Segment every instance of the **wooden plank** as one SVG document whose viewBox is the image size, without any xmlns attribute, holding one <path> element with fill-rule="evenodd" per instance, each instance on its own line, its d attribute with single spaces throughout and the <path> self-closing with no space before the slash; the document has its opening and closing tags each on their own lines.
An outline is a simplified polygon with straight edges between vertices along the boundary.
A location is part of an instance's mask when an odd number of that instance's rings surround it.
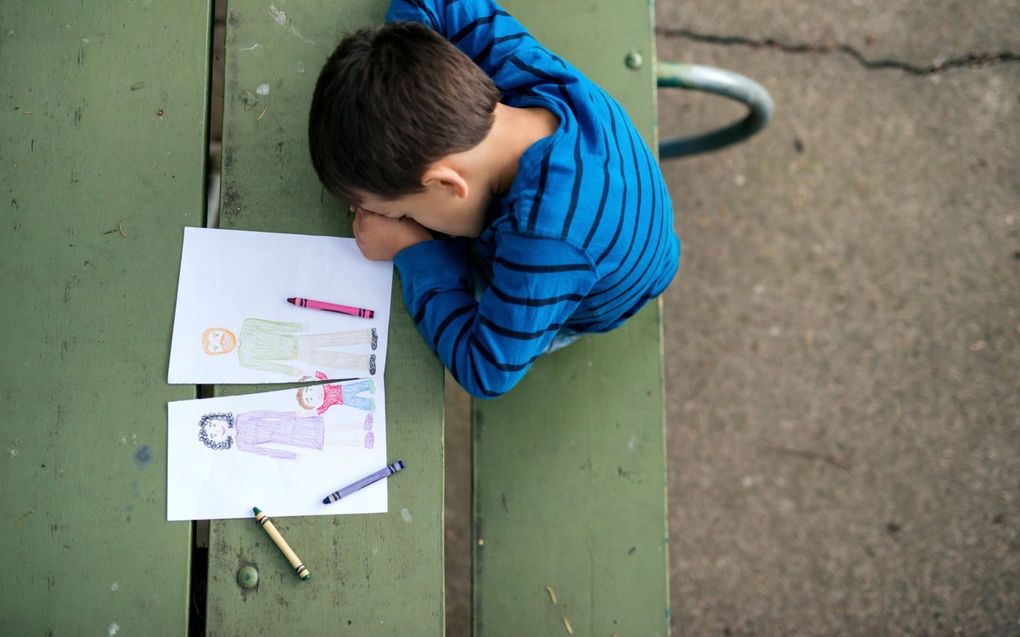
<svg viewBox="0 0 1020 637">
<path fill-rule="evenodd" d="M 0 561 L 0 610 L 6 634 L 183 634 L 187 629 L 190 543 L 189 523 L 166 523 L 166 401 L 194 397 L 194 387 L 165 385 L 182 228 L 203 223 L 209 50 L 210 4 L 207 0 L 145 3 L 7 0 L 0 4 L 0 157 L 0 287 L 6 300 L 0 313 L 0 396 L 4 417 L 0 478 L 4 515 Z"/>
<path fill-rule="evenodd" d="M 442 367 L 424 343 L 402 303 L 399 280 L 395 280 L 387 368 L 387 443 L 391 459 L 404 459 L 408 468 L 389 484 L 389 510 L 387 514 L 277 519 L 277 525 L 313 573 L 309 582 L 300 582 L 260 528 L 250 521 L 221 521 L 211 523 L 207 630 L 211 635 L 320 633 L 362 635 L 385 634 L 423 635 L 443 633 L 443 528 Z M 351 236 L 350 221 L 337 201 L 322 191 L 308 157 L 306 130 L 311 94 L 320 68 L 345 32 L 381 22 L 388 3 L 378 0 L 337 3 L 324 0 L 286 5 L 234 0 L 228 6 L 227 29 L 221 227 L 314 234 Z M 235 580 L 239 568 L 254 564 L 260 573 L 258 589 L 242 590 Z M 220 395 L 280 388 L 279 386 L 215 388 Z"/>
<path fill-rule="evenodd" d="M 660 304 L 653 302 L 618 331 L 585 338 L 562 351 L 540 359 L 518 387 L 499 399 L 473 402 L 474 537 L 473 574 L 473 624 L 476 635 L 567 634 L 565 617 L 577 635 L 666 635 L 669 629 L 664 402 Z M 648 143 L 655 145 L 654 39 L 650 4 L 642 0 L 539 2 L 516 0 L 505 4 L 543 42 L 572 62 L 622 102 Z M 640 54 L 644 63 L 635 70 L 623 62 L 631 50 Z"/>
</svg>

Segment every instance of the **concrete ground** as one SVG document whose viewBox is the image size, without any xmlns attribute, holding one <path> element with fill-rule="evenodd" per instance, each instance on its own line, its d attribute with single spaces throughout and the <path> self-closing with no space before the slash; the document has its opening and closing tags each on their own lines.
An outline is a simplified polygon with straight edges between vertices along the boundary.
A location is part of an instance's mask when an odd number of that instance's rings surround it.
<svg viewBox="0 0 1020 637">
<path fill-rule="evenodd" d="M 721 66 L 755 78 L 771 92 L 777 105 L 774 122 L 752 141 L 721 152 L 664 163 L 684 247 L 681 273 L 665 296 L 672 626 L 675 635 L 1020 634 L 1020 0 L 759 1 L 659 0 L 657 10 L 659 59 Z M 469 605 L 468 431 L 465 395 L 448 382 L 448 611 L 450 635 L 467 634 Z M 664 137 L 717 126 L 742 113 L 713 98 L 661 92 L 659 133 Z"/>
</svg>

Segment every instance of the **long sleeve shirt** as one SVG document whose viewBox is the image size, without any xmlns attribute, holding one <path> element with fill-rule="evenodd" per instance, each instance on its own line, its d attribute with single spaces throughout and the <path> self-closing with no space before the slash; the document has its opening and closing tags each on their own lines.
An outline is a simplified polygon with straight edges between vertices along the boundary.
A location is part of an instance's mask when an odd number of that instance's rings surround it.
<svg viewBox="0 0 1020 637">
<path fill-rule="evenodd" d="M 321 450 L 324 444 L 324 425 L 322 417 L 318 415 L 301 416 L 291 412 L 261 410 L 241 413 L 235 416 L 236 445 L 239 450 L 268 456 L 273 458 L 294 460 L 298 457 L 295 452 L 270 445 Z"/>
<path fill-rule="evenodd" d="M 524 27 L 492 0 L 393 0 L 386 21 L 417 21 L 432 27 L 467 55 L 491 77 L 509 107 L 544 107 L 560 119 L 556 132 L 529 147 L 520 159 L 517 175 L 507 192 L 499 196 L 495 218 L 474 242 L 473 249 L 491 270 L 491 283 L 477 300 L 465 242 L 445 238 L 419 243 L 398 253 L 394 260 L 401 277 L 405 302 L 425 339 L 462 386 L 476 397 L 495 397 L 512 388 L 563 327 L 582 332 L 606 331 L 617 327 L 665 289 L 677 270 L 681 248 L 673 227 L 672 205 L 658 164 L 620 104 L 576 69 L 540 44 Z"/>
<path fill-rule="evenodd" d="M 246 368 L 298 377 L 302 375 L 301 369 L 281 361 L 290 361 L 299 359 L 298 337 L 305 331 L 306 326 L 301 323 L 273 321 L 249 318 L 244 321 L 240 335 L 237 353 L 241 365 Z"/>
</svg>

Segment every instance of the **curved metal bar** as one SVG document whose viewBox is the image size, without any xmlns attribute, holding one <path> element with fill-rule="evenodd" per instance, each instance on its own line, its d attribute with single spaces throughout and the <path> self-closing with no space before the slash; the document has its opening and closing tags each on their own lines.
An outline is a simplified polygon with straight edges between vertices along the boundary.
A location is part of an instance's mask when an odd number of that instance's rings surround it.
<svg viewBox="0 0 1020 637">
<path fill-rule="evenodd" d="M 745 104 L 749 110 L 747 116 L 737 123 L 700 135 L 665 140 L 659 144 L 660 159 L 664 159 L 711 151 L 744 140 L 765 127 L 771 118 L 773 110 L 773 101 L 768 92 L 758 83 L 742 75 L 718 68 L 700 65 L 659 62 L 657 66 L 657 83 L 659 88 L 676 88 L 706 92 L 722 96 Z"/>
</svg>

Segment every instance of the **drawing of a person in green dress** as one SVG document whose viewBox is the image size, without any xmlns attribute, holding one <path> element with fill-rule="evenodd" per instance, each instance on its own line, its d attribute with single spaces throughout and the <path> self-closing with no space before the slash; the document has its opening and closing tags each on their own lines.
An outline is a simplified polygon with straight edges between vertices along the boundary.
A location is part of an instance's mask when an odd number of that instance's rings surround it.
<svg viewBox="0 0 1020 637">
<path fill-rule="evenodd" d="M 295 364 L 302 363 L 315 367 L 348 370 L 358 375 L 374 375 L 376 370 L 376 355 L 331 349 L 336 347 L 375 350 L 377 346 L 377 333 L 375 328 L 331 333 L 308 333 L 308 324 L 249 318 L 244 321 L 239 337 L 229 329 L 222 327 L 210 327 L 202 333 L 202 350 L 208 355 L 222 355 L 236 350 L 239 362 L 245 368 L 300 378 L 307 373 Z"/>
</svg>

